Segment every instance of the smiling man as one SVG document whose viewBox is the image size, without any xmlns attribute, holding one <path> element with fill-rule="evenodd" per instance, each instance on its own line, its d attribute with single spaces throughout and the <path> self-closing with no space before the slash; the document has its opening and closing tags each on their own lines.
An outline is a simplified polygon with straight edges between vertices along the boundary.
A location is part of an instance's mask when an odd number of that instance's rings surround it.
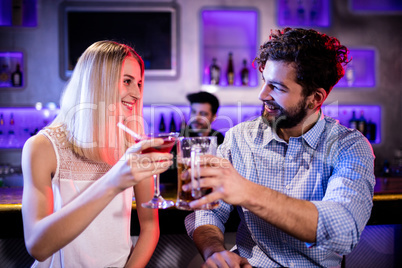
<svg viewBox="0 0 402 268">
<path fill-rule="evenodd" d="M 206 164 L 201 170 L 201 187 L 213 188 L 213 192 L 201 199 L 192 202 L 191 207 L 196 208 L 216 200 L 222 200 L 219 208 L 210 211 L 204 210 L 194 212 L 186 218 L 186 228 L 205 260 L 205 267 L 330 267 L 339 265 L 343 255 L 350 253 L 356 246 L 371 213 L 374 183 L 374 156 L 369 142 L 359 131 L 346 128 L 333 119 L 323 114 L 321 106 L 334 86 L 344 74 L 343 65 L 348 63 L 348 49 L 336 39 L 312 30 L 287 28 L 281 31 L 272 32 L 268 41 L 260 47 L 260 53 L 256 61 L 262 74 L 263 84 L 259 96 L 263 104 L 261 117 L 235 126 L 226 133 L 225 140 L 218 150 L 218 157 L 208 156 L 204 157 Z M 224 225 L 235 205 L 241 220 L 238 228 L 235 248 L 229 250 L 224 247 Z"/>
</svg>

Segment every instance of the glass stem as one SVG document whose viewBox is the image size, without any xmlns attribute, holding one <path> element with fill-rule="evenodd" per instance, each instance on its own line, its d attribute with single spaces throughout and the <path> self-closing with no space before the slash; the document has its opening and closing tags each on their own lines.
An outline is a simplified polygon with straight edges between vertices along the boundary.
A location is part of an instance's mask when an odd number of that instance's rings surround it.
<svg viewBox="0 0 402 268">
<path fill-rule="evenodd" d="M 153 174 L 154 182 L 154 197 L 159 197 L 160 195 L 160 185 L 159 174 L 155 174 L 154 176 Z"/>
</svg>

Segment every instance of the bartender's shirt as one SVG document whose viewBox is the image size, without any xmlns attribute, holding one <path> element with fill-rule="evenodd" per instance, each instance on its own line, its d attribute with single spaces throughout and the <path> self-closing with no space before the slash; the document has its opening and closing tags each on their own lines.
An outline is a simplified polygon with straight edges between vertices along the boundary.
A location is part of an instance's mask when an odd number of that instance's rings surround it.
<svg viewBox="0 0 402 268">
<path fill-rule="evenodd" d="M 288 143 L 278 137 L 274 130 L 264 123 L 261 118 L 239 124 L 228 131 L 224 142 L 218 149 L 218 155 L 229 160 L 237 171 L 245 178 L 253 182 L 270 188 L 294 198 L 311 201 L 317 208 L 319 215 L 315 244 L 305 243 L 283 232 L 242 207 L 237 208 L 241 220 L 236 236 L 236 245 L 232 250 L 244 257 L 255 267 L 327 267 L 339 265 L 343 254 L 349 253 L 356 245 L 371 213 L 374 184 L 374 155 L 370 144 L 360 132 L 342 126 L 335 120 L 322 114 L 316 124 L 306 133 L 299 137 L 291 137 Z M 211 224 L 217 226 L 224 232 L 226 222 L 233 207 L 221 201 L 220 207 L 211 211 L 203 210 L 190 214 L 185 221 L 187 232 L 191 238 L 196 228 L 202 225 Z"/>
</svg>

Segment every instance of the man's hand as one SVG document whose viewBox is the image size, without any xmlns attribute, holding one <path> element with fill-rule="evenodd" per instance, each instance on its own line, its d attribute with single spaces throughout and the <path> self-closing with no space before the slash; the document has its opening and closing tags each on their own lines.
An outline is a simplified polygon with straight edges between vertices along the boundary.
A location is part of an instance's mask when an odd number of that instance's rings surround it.
<svg viewBox="0 0 402 268">
<path fill-rule="evenodd" d="M 230 162 L 226 159 L 210 155 L 205 155 L 200 157 L 201 164 L 200 177 L 201 175 L 200 186 L 202 188 L 212 188 L 213 192 L 203 197 L 190 203 L 190 206 L 194 208 L 198 208 L 204 205 L 218 200 L 222 200 L 233 205 L 241 205 L 243 200 L 246 196 L 247 190 L 250 183 L 247 179 L 243 178 L 234 168 Z M 191 184 L 184 185 L 182 190 L 189 191 L 191 188 Z"/>
<path fill-rule="evenodd" d="M 218 268 L 216 267 L 223 268 L 250 268 L 252 267 L 249 263 L 246 258 L 241 257 L 235 253 L 226 250 L 226 251 L 217 252 L 211 255 L 202 266 L 202 268 Z"/>
</svg>

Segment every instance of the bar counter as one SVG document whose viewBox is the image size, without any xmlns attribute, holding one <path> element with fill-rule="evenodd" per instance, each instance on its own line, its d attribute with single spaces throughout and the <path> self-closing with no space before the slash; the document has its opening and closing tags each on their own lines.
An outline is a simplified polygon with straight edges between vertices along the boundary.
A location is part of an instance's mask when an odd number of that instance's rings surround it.
<svg viewBox="0 0 402 268">
<path fill-rule="evenodd" d="M 402 188 L 402 178 L 392 177 L 387 178 L 377 178 L 375 187 L 373 200 L 374 204 L 368 225 L 402 224 Z M 23 238 L 23 231 L 21 209 L 22 187 L 4 187 L 0 189 L 0 238 Z M 159 211 L 160 229 L 162 234 L 185 234 L 184 219 L 190 212 L 176 209 L 175 207 Z M 135 201 L 133 201 L 132 210 L 132 222 L 131 235 L 138 235 L 139 231 L 138 220 Z M 235 232 L 239 221 L 237 214 L 234 210 L 226 225 L 227 231 Z M 172 185 L 169 189 L 162 191 L 162 195 L 167 199 L 175 201 L 176 191 Z"/>
</svg>

